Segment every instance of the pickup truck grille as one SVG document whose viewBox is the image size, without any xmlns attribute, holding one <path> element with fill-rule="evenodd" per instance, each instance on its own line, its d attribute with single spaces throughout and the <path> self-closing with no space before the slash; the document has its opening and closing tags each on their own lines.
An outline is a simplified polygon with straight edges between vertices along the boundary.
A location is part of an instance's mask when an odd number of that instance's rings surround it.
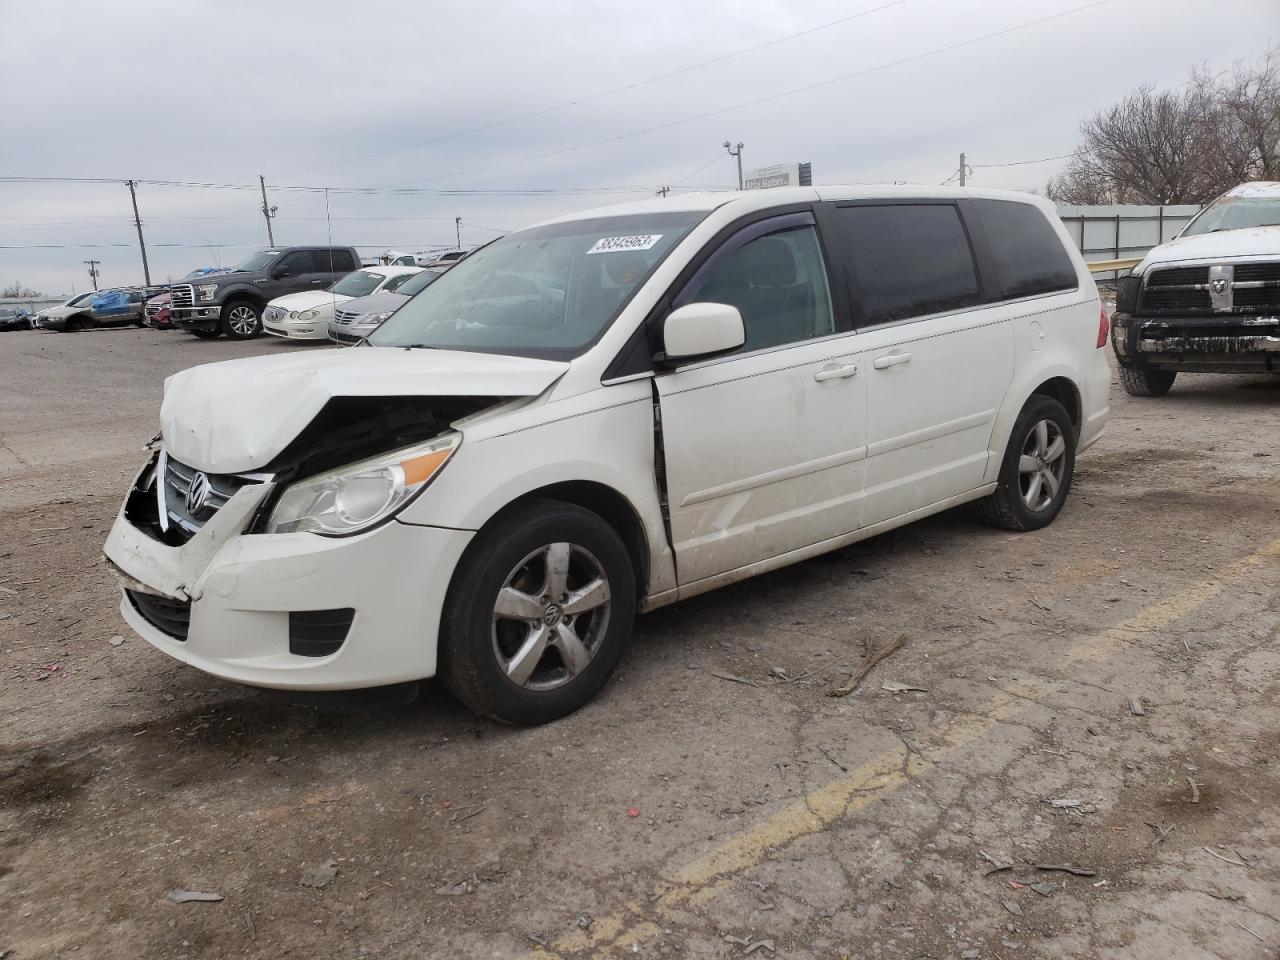
<svg viewBox="0 0 1280 960">
<path fill-rule="evenodd" d="M 170 525 L 176 528 L 183 539 L 189 539 L 241 488 L 254 481 L 233 475 L 205 474 L 170 457 L 166 457 L 163 481 L 165 485 L 165 505 Z M 192 485 L 197 482 L 197 477 L 203 477 L 208 490 L 204 496 L 190 497 Z"/>
<path fill-rule="evenodd" d="M 1141 300 L 1140 313 L 1153 315 L 1216 316 L 1240 314 L 1274 313 L 1280 310 L 1280 261 L 1229 265 L 1182 267 L 1155 270 L 1147 277 Z"/>
<path fill-rule="evenodd" d="M 187 308 L 193 306 L 194 302 L 194 290 L 192 285 L 188 284 L 175 285 L 170 287 L 171 299 L 171 307 L 176 308 Z"/>
</svg>

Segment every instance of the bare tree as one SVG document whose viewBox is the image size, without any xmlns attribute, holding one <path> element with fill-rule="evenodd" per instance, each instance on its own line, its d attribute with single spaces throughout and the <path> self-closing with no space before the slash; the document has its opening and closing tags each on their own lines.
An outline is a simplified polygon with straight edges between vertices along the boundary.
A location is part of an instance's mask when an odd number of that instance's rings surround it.
<svg viewBox="0 0 1280 960">
<path fill-rule="evenodd" d="M 1132 203 L 1162 204 L 1203 203 L 1241 182 L 1257 179 L 1280 179 L 1280 50 L 1273 48 L 1252 62 L 1238 63 L 1229 73 L 1213 75 L 1203 68 L 1194 71 L 1183 91 L 1159 92 L 1147 85 L 1081 123 L 1082 141 L 1063 172 L 1048 182 L 1047 194 L 1057 202 L 1081 204 Z"/>
<path fill-rule="evenodd" d="M 0 291 L 0 298 L 21 298 L 38 297 L 44 295 L 39 291 L 24 286 L 20 281 L 16 281 Z"/>
</svg>

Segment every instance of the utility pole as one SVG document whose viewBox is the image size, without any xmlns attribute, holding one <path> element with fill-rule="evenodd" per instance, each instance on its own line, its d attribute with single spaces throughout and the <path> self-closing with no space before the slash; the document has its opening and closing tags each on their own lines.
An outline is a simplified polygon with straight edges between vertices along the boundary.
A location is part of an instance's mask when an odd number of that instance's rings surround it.
<svg viewBox="0 0 1280 960">
<path fill-rule="evenodd" d="M 274 248 L 274 241 L 271 221 L 276 214 L 278 208 L 274 206 L 270 206 L 268 202 L 264 176 L 260 174 L 260 184 L 262 196 L 262 212 L 266 221 L 268 233 L 268 245 Z"/>
<path fill-rule="evenodd" d="M 98 290 L 97 280 L 98 274 L 97 266 L 100 264 L 100 260 L 92 259 L 83 261 L 82 262 L 89 266 L 89 273 L 91 277 L 94 291 Z"/>
<path fill-rule="evenodd" d="M 669 193 L 670 187 L 664 185 L 658 189 L 655 193 L 655 195 L 665 198 L 667 197 Z"/>
<path fill-rule="evenodd" d="M 966 184 L 966 160 L 965 153 L 961 151 L 959 159 L 959 186 L 963 188 Z"/>
<path fill-rule="evenodd" d="M 144 281 L 146 286 L 151 286 L 149 267 L 141 223 L 138 211 L 135 180 L 128 180 L 127 184 L 130 190 L 133 209 L 144 271 Z"/>
<path fill-rule="evenodd" d="M 461 243 L 460 234 L 462 218 L 459 216 L 455 216 L 456 242 L 456 249 L 461 250 Z"/>
<path fill-rule="evenodd" d="M 742 191 L 744 183 L 743 180 L 742 155 L 743 143 L 739 141 L 736 145 L 731 145 L 730 141 L 726 140 L 723 145 L 730 155 L 736 157 L 737 162 L 738 184 L 738 190 Z"/>
</svg>

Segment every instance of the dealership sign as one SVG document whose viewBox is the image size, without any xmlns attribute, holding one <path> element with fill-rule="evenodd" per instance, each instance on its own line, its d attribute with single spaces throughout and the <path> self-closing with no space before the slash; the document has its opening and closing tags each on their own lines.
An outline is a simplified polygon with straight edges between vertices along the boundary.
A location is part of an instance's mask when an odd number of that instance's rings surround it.
<svg viewBox="0 0 1280 960">
<path fill-rule="evenodd" d="M 744 175 L 743 189 L 765 189 L 779 187 L 812 185 L 811 162 L 780 164 L 751 170 Z"/>
</svg>

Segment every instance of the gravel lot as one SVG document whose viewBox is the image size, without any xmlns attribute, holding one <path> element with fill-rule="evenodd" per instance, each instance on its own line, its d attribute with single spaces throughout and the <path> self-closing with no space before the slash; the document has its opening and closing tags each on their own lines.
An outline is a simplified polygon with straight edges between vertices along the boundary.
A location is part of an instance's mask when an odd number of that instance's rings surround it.
<svg viewBox="0 0 1280 960">
<path fill-rule="evenodd" d="M 3 958 L 442 957 L 1067 958 L 1276 958 L 1280 947 L 1280 484 L 1280 378 L 1189 376 L 1166 399 L 1135 401 L 1115 391 L 1110 434 L 1078 463 L 1078 483 L 1058 523 L 1039 533 L 1009 536 L 956 512 L 641 618 L 633 650 L 602 697 L 573 717 L 537 730 L 506 729 L 475 719 L 431 683 L 417 705 L 360 710 L 295 705 L 208 678 L 159 654 L 124 628 L 99 548 L 156 421 L 163 376 L 197 362 L 292 349 L 282 342 L 203 342 L 179 333 L 125 329 L 78 334 L 11 333 L 0 336 L 0 950 Z M 850 697 L 827 696 L 858 666 L 865 647 L 906 639 Z M 173 889 L 219 893 L 221 902 L 170 903 Z"/>
</svg>

